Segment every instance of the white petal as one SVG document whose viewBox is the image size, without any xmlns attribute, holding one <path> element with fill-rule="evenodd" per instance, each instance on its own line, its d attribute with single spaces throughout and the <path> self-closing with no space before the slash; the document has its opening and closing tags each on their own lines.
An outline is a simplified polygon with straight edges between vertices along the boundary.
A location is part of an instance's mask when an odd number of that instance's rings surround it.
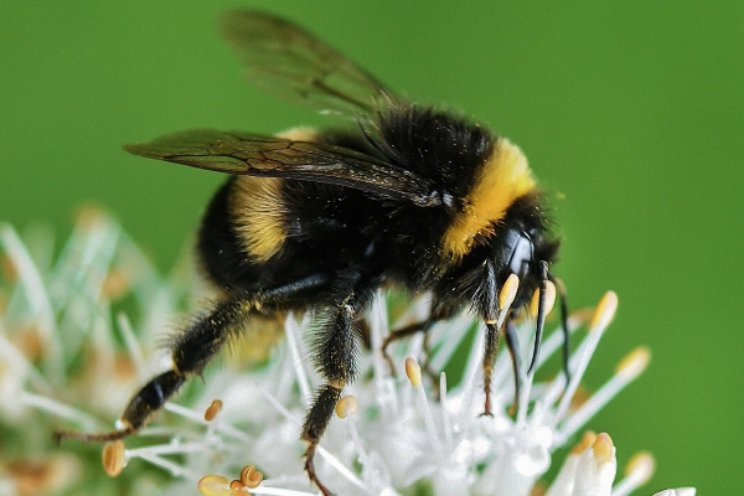
<svg viewBox="0 0 744 496">
<path fill-rule="evenodd" d="M 576 470 L 579 463 L 579 456 L 572 453 L 567 456 L 565 461 L 554 481 L 544 496 L 571 496 L 573 489 Z"/>
<path fill-rule="evenodd" d="M 696 492 L 696 489 L 691 487 L 684 487 L 686 488 L 669 489 L 658 492 L 652 496 L 695 496 Z"/>
</svg>

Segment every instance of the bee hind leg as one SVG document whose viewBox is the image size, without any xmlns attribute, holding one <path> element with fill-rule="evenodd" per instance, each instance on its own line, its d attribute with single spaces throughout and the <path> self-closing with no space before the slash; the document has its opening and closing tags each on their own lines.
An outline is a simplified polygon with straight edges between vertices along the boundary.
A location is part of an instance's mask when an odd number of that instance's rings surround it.
<svg viewBox="0 0 744 496">
<path fill-rule="evenodd" d="M 159 411 L 170 397 L 175 393 L 189 377 L 200 373 L 230 336 L 241 330 L 255 307 L 255 303 L 242 298 L 232 298 L 220 303 L 208 314 L 194 323 L 175 338 L 172 347 L 172 357 L 173 365 L 171 369 L 156 376 L 141 388 L 131 399 L 118 423 L 118 429 L 110 432 L 89 434 L 72 431 L 60 431 L 53 434 L 56 442 L 69 438 L 92 442 L 104 442 L 123 438 L 139 431 L 155 413 Z"/>
</svg>

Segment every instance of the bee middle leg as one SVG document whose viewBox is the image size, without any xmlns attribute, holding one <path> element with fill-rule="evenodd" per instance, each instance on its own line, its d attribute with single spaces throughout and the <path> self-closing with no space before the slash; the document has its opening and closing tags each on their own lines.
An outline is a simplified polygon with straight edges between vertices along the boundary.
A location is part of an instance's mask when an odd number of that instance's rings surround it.
<svg viewBox="0 0 744 496">
<path fill-rule="evenodd" d="M 313 462 L 317 446 L 329 423 L 336 405 L 340 399 L 344 386 L 354 380 L 356 373 L 356 361 L 357 345 L 354 325 L 373 292 L 369 290 L 364 289 L 348 293 L 342 300 L 332 308 L 325 325 L 320 329 L 315 345 L 314 364 L 327 383 L 318 389 L 313 403 L 304 420 L 301 438 L 309 444 L 305 454 L 305 469 L 311 482 L 315 484 L 324 496 L 331 496 L 331 492 L 319 479 Z"/>
</svg>

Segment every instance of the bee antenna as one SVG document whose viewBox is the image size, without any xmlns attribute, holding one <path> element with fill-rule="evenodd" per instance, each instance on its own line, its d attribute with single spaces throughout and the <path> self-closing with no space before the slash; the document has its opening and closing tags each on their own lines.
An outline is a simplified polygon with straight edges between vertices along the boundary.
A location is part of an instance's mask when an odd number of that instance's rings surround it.
<svg viewBox="0 0 744 496">
<path fill-rule="evenodd" d="M 547 282 L 549 281 L 548 266 L 547 262 L 543 261 L 540 261 L 540 286 L 538 292 L 538 297 L 537 320 L 532 358 L 528 370 L 528 375 L 532 373 L 537 362 L 545 321 L 545 304 L 547 288 Z"/>
<path fill-rule="evenodd" d="M 86 442 L 107 442 L 121 439 L 134 433 L 136 429 L 132 427 L 127 427 L 127 428 L 120 430 L 103 433 L 93 433 L 93 434 L 74 431 L 54 431 L 53 438 L 55 445 L 59 445 L 63 439 L 75 439 Z"/>
<path fill-rule="evenodd" d="M 563 281 L 559 278 L 549 273 L 548 276 L 551 281 L 555 284 L 559 298 L 561 317 L 561 328 L 563 336 L 562 353 L 563 369 L 566 380 L 566 384 L 570 383 L 571 375 L 569 367 L 570 347 L 570 336 L 568 324 L 568 313 L 567 291 Z"/>
</svg>

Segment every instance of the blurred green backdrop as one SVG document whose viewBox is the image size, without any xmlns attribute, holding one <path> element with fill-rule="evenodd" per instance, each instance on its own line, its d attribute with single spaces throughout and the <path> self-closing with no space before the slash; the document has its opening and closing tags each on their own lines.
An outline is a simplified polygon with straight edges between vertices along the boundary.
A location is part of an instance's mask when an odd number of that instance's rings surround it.
<svg viewBox="0 0 744 496">
<path fill-rule="evenodd" d="M 477 117 L 522 146 L 544 185 L 566 197 L 556 204 L 565 242 L 558 271 L 567 282 L 573 307 L 593 304 L 607 287 L 618 291 L 621 303 L 619 315 L 590 369 L 589 385 L 599 385 L 622 355 L 641 342 L 655 352 L 651 370 L 590 424 L 613 435 L 622 464 L 635 450 L 650 449 L 658 456 L 658 472 L 648 489 L 695 484 L 703 495 L 731 493 L 742 438 L 743 342 L 734 311 L 742 300 L 742 209 L 740 197 L 744 176 L 744 2 L 467 2 L 300 2 L 171 1 L 163 2 L 32 2 L 4 1 L 0 22 L 0 146 L 1 171 L 0 219 L 22 227 L 33 221 L 47 221 L 67 232 L 74 207 L 89 199 L 112 210 L 165 271 L 188 244 L 206 201 L 223 178 L 216 174 L 144 160 L 125 154 L 119 146 L 176 130 L 205 127 L 273 132 L 298 124 L 323 124 L 324 118 L 258 92 L 242 80 L 240 64 L 215 30 L 215 17 L 227 8 L 248 5 L 269 8 L 307 25 L 400 92 L 426 102 L 442 102 Z"/>
</svg>

